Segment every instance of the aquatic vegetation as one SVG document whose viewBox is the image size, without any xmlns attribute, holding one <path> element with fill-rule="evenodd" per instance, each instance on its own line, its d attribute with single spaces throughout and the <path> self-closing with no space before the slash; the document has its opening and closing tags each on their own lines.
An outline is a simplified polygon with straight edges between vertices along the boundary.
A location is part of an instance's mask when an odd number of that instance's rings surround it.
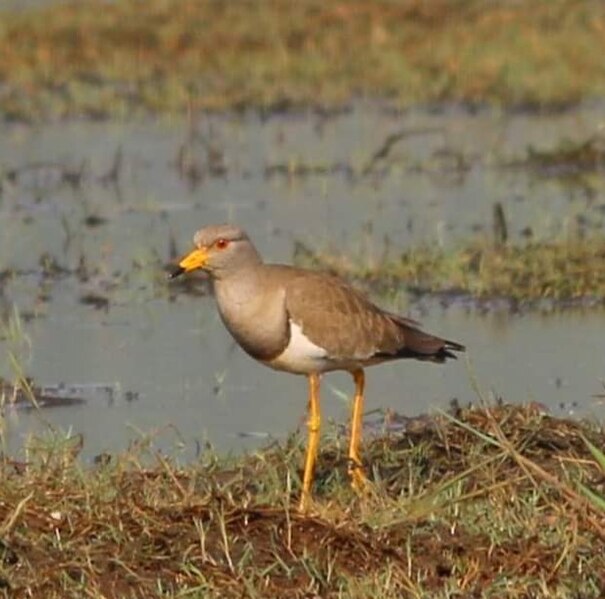
<svg viewBox="0 0 605 599">
<path fill-rule="evenodd" d="M 25 366 L 30 362 L 32 347 L 31 340 L 25 329 L 23 321 L 22 315 L 17 305 L 13 304 L 10 308 L 6 308 L 6 313 L 0 316 L 0 342 L 3 342 L 2 362 L 0 364 L 3 370 L 11 370 L 19 386 L 19 383 L 23 389 L 28 390 L 31 396 L 30 386 L 24 374 Z M 5 397 L 7 391 L 2 384 L 2 379 L 0 376 L 0 397 Z"/>
<path fill-rule="evenodd" d="M 508 298 L 522 302 L 550 300 L 563 305 L 568 302 L 605 304 L 605 239 L 600 237 L 582 239 L 535 242 L 522 245 L 505 245 L 482 241 L 467 244 L 452 250 L 431 246 L 414 248 L 380 262 L 367 263 L 327 251 L 315 252 L 299 244 L 295 257 L 298 263 L 326 268 L 369 284 L 378 284 L 380 288 L 404 285 L 413 293 L 440 293 L 469 295 L 476 298 Z"/>
<path fill-rule="evenodd" d="M 208 109 L 255 107 L 272 110 L 308 105 L 327 107 L 341 105 L 358 96 L 391 98 L 397 105 L 440 102 L 494 103 L 506 106 L 559 108 L 605 92 L 604 38 L 605 13 L 601 4 L 563 0 L 547 0 L 525 3 L 438 0 L 428 3 L 417 0 L 358 2 L 307 0 L 293 4 L 273 0 L 257 3 L 223 3 L 206 0 L 181 0 L 177 5 L 160 0 L 108 2 L 93 0 L 3 13 L 0 31 L 0 79 L 3 85 L 0 109 L 8 118 L 29 119 L 63 116 L 119 117 L 141 111 L 162 112 L 182 111 L 192 106 Z"/>
<path fill-rule="evenodd" d="M 77 457 L 84 441 L 79 437 L 29 441 L 26 463 L 4 457 L 1 464 L 0 513 L 2 528 L 0 583 L 12 596 L 79 597 L 84 592 L 105 597 L 197 596 L 212 597 L 295 597 L 304 595 L 350 597 L 445 597 L 455 593 L 490 597 L 534 595 L 565 596 L 572 590 L 584 597 L 603 596 L 605 564 L 600 548 L 605 538 L 603 513 L 575 489 L 577 480 L 603 494 L 603 477 L 583 439 L 601 447 L 605 442 L 603 431 L 591 425 L 548 417 L 538 406 L 454 408 L 449 414 L 409 421 L 402 429 L 397 415 L 390 414 L 376 429 L 364 452 L 373 481 L 373 492 L 357 497 L 348 486 L 345 437 L 332 430 L 319 458 L 316 513 L 304 517 L 295 508 L 300 486 L 298 466 L 302 449 L 296 436 L 248 456 L 225 459 L 206 451 L 199 462 L 184 467 L 157 451 L 149 440 L 120 455 L 101 454 L 93 467 L 84 467 Z"/>
<path fill-rule="evenodd" d="M 564 138 L 552 147 L 539 149 L 530 145 L 527 149 L 526 155 L 512 160 L 505 160 L 502 166 L 506 168 L 524 169 L 541 179 L 556 179 L 568 188 L 583 189 L 586 196 L 594 197 L 603 190 L 602 174 L 605 167 L 605 138 L 599 128 L 595 133 L 583 139 L 572 140 Z"/>
<path fill-rule="evenodd" d="M 575 142 L 564 140 L 556 147 L 550 150 L 540 150 L 530 147 L 526 159 L 522 164 L 544 173 L 553 174 L 571 174 L 585 172 L 601 172 L 605 167 L 605 137 L 601 134 L 596 134 L 585 139 Z M 518 163 L 514 162 L 510 165 L 514 166 Z"/>
</svg>

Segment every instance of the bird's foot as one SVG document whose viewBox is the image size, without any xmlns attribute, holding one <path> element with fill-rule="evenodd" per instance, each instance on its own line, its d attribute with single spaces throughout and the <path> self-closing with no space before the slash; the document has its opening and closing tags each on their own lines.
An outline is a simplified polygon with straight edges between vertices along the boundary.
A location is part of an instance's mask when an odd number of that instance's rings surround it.
<svg viewBox="0 0 605 599">
<path fill-rule="evenodd" d="M 370 484 L 363 470 L 361 463 L 357 460 L 351 459 L 350 464 L 348 469 L 349 475 L 351 479 L 351 484 L 354 490 L 358 493 L 362 493 L 368 490 L 369 484 Z"/>
<path fill-rule="evenodd" d="M 313 509 L 313 504 L 314 504 L 312 496 L 310 492 L 303 492 L 301 495 L 298 507 L 298 511 L 302 514 L 309 514 Z"/>
</svg>

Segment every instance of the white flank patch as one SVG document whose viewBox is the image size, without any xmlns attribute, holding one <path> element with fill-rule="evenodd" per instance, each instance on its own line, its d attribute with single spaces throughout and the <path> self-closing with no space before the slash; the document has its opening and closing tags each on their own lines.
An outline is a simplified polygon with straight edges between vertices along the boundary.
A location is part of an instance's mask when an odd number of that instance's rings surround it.
<svg viewBox="0 0 605 599">
<path fill-rule="evenodd" d="M 326 358 L 327 354 L 326 350 L 316 345 L 312 342 L 304 335 L 300 326 L 292 321 L 290 321 L 290 340 L 285 350 L 278 356 L 267 364 L 276 369 L 307 374 L 313 372 L 319 372 L 328 366 L 329 362 Z"/>
</svg>

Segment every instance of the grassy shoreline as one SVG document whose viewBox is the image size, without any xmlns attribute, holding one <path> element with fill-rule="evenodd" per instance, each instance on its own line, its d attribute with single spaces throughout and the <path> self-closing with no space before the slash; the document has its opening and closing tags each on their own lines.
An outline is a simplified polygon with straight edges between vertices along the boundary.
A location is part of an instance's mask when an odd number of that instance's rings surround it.
<svg viewBox="0 0 605 599">
<path fill-rule="evenodd" d="M 605 471 L 586 444 L 605 446 L 605 433 L 594 425 L 551 418 L 535 406 L 502 406 L 456 409 L 449 414 L 408 422 L 405 431 L 368 435 L 363 455 L 373 481 L 372 493 L 358 498 L 350 489 L 346 474 L 346 439 L 332 431 L 328 442 L 322 444 L 312 514 L 302 515 L 295 510 L 303 449 L 297 436 L 252 455 L 226 460 L 207 453 L 199 463 L 181 467 L 164 455 L 139 449 L 98 461 L 94 468 L 81 465 L 72 444 L 30 447 L 27 462 L 16 462 L 3 457 L 0 493 L 0 585 L 5 596 L 84 597 L 370 597 L 379 598 L 477 596 L 498 598 L 527 596 L 600 597 L 605 590 L 605 556 L 601 549 L 605 536 L 605 508 L 597 500 L 605 491 Z"/>
<path fill-rule="evenodd" d="M 8 118 L 25 120 L 77 116 L 94 118 L 123 117 L 139 111 L 157 113 L 183 112 L 189 108 L 223 110 L 250 106 L 269 110 L 302 106 L 339 106 L 358 96 L 390 98 L 398 106 L 450 102 L 550 109 L 569 106 L 605 94 L 605 10 L 601 3 L 572 0 L 540 0 L 531 3 L 485 2 L 466 0 L 348 2 L 311 0 L 294 3 L 278 1 L 224 3 L 207 0 L 181 0 L 176 4 L 161 0 L 108 2 L 90 0 L 2 14 L 0 30 L 0 83 L 0 112 Z"/>
</svg>

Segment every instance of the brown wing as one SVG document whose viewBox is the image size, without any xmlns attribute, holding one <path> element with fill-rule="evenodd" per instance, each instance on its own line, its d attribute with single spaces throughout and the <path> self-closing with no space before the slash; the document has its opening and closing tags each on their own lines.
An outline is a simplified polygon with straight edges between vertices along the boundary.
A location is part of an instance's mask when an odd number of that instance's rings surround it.
<svg viewBox="0 0 605 599">
<path fill-rule="evenodd" d="M 424 360 L 441 361 L 453 356 L 449 350 L 463 350 L 463 346 L 425 333 L 415 327 L 415 322 L 400 316 L 383 311 L 364 296 L 341 279 L 323 273 L 276 266 L 281 272 L 280 278 L 286 282 L 286 308 L 292 320 L 301 326 L 304 334 L 315 344 L 326 349 L 331 358 L 343 360 L 353 360 L 392 359 L 410 357 Z"/>
</svg>

